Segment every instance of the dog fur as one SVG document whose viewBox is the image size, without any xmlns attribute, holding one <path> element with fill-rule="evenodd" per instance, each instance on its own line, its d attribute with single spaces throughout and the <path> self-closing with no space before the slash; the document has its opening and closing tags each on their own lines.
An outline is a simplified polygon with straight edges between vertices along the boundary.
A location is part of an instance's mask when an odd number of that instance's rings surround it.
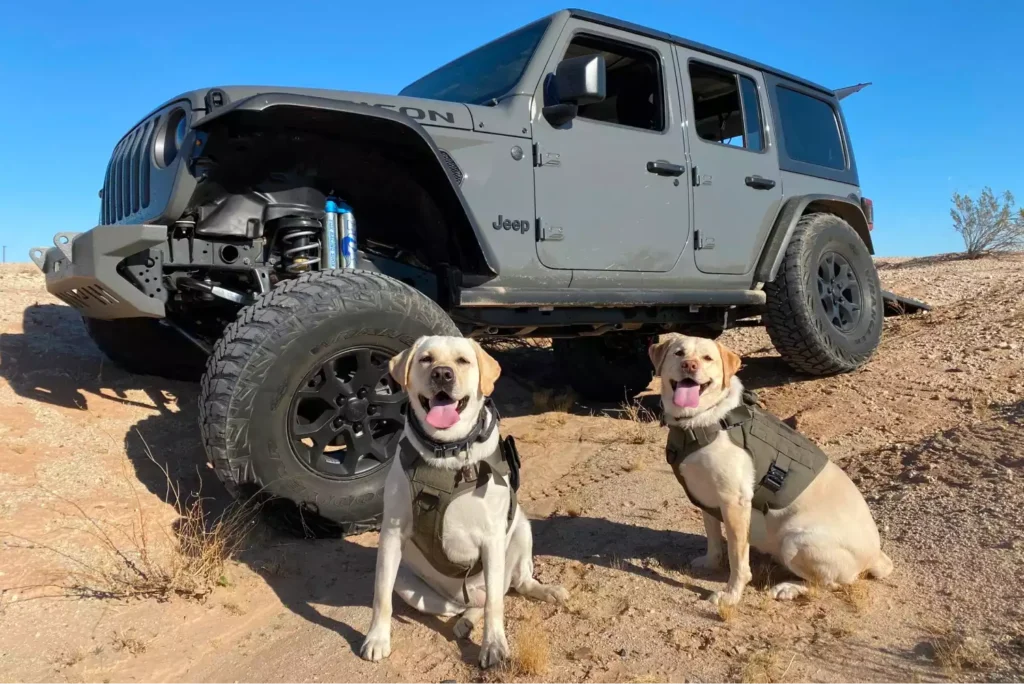
<svg viewBox="0 0 1024 684">
<path fill-rule="evenodd" d="M 479 662 L 485 668 L 504 660 L 509 652 L 504 626 L 504 597 L 510 588 L 531 599 L 564 604 L 569 594 L 563 587 L 542 584 L 533 578 L 532 531 L 521 507 L 517 507 L 512 524 L 507 527 L 510 489 L 489 483 L 483 487 L 483 496 L 463 496 L 452 502 L 445 515 L 442 547 L 452 561 L 470 564 L 481 558 L 483 571 L 465 580 L 469 603 L 465 603 L 462 578 L 450 578 L 437 572 L 410 541 L 413 519 L 410 483 L 398 456 L 394 458 L 384 487 L 384 510 L 377 557 L 372 621 L 361 650 L 362 657 L 375 662 L 391 654 L 390 640 L 393 591 L 417 611 L 440 616 L 462 615 L 454 627 L 458 638 L 468 637 L 482 616 L 484 627 Z M 410 396 L 409 420 L 417 420 L 430 438 L 440 442 L 459 442 L 470 435 L 500 374 L 500 365 L 471 338 L 433 336 L 420 338 L 411 348 L 391 359 L 391 374 Z M 455 456 L 440 458 L 423 456 L 431 466 L 453 470 L 475 463 L 494 451 L 500 438 L 496 428 L 485 443 L 477 443 Z M 463 405 L 456 424 L 438 429 L 427 422 L 428 409 L 422 404 L 442 392 Z M 404 436 L 417 442 L 416 434 L 407 427 Z"/>
<path fill-rule="evenodd" d="M 689 455 L 680 467 L 688 489 L 705 506 L 721 509 L 728 549 L 729 579 L 724 591 L 713 594 L 711 600 L 717 604 L 732 605 L 738 603 L 750 578 L 749 545 L 770 555 L 796 576 L 813 584 L 831 588 L 852 583 L 864 573 L 880 579 L 889 575 L 893 568 L 891 560 L 881 551 L 878 531 L 867 504 L 851 479 L 831 461 L 789 507 L 764 513 L 752 510 L 751 503 L 755 486 L 753 460 L 723 432 L 711 444 Z M 712 340 L 673 334 L 650 346 L 649 355 L 662 384 L 661 395 L 666 425 L 684 427 L 703 427 L 715 424 L 742 401 L 743 384 L 735 375 L 742 362 L 737 354 Z M 700 568 L 719 568 L 723 556 L 722 525 L 714 516 L 702 514 L 708 541 L 706 554 L 694 560 L 692 566 Z M 690 408 L 677 407 L 673 401 L 673 386 L 683 380 L 693 380 L 701 386 L 698 405 Z M 807 583 L 783 582 L 770 589 L 774 599 L 794 599 L 808 591 Z"/>
</svg>

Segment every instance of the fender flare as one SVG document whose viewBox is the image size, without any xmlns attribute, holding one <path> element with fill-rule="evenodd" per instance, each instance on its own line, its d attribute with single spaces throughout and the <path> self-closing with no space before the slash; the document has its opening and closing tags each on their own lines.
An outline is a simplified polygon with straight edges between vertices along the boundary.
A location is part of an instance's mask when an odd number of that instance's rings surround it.
<svg viewBox="0 0 1024 684">
<path fill-rule="evenodd" d="M 314 96 L 271 92 L 252 96 L 228 104 L 196 122 L 194 128 L 203 135 L 212 127 L 229 119 L 237 119 L 251 125 L 258 125 L 260 120 L 278 115 L 287 116 L 293 109 L 315 114 L 303 122 L 307 128 L 336 134 L 339 128 L 336 124 L 338 119 L 369 119 L 383 126 L 393 127 L 397 137 L 404 136 L 405 140 L 421 147 L 420 152 L 427 153 L 432 157 L 439 173 L 447 180 L 441 199 L 449 210 L 456 209 L 471 230 L 483 261 L 491 276 L 498 276 L 498 260 L 471 211 L 460 188 L 441 158 L 441 152 L 423 126 L 413 119 L 398 112 L 365 104 Z M 197 142 L 197 151 L 201 152 L 206 135 Z"/>
<path fill-rule="evenodd" d="M 792 197 L 785 201 L 777 216 L 754 273 L 754 282 L 766 283 L 774 280 L 778 272 L 788 246 L 798 223 L 805 214 L 818 212 L 834 214 L 847 221 L 865 244 L 870 254 L 875 255 L 867 220 L 856 196 L 847 197 L 825 194 L 809 194 Z"/>
</svg>

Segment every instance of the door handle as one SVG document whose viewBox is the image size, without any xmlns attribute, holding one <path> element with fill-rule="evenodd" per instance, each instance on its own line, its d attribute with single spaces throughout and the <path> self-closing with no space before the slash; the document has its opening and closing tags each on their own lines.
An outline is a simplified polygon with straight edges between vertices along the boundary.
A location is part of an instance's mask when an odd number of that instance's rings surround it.
<svg viewBox="0 0 1024 684">
<path fill-rule="evenodd" d="M 755 175 L 745 177 L 745 184 L 752 188 L 760 190 L 766 190 L 774 188 L 777 183 L 773 180 L 756 175 Z"/>
<path fill-rule="evenodd" d="M 657 160 L 655 161 L 648 161 L 646 167 L 648 172 L 663 176 L 680 176 L 684 174 L 686 170 L 686 166 L 676 164 L 663 160 Z"/>
</svg>

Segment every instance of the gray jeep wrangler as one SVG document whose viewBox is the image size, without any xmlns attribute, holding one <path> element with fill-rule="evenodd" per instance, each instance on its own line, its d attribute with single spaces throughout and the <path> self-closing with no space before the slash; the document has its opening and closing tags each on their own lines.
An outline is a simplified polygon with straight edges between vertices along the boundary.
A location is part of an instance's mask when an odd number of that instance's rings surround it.
<svg viewBox="0 0 1024 684">
<path fill-rule="evenodd" d="M 278 87 L 218 87 L 183 93 L 149 113 L 115 146 L 102 187 L 99 225 L 86 232 L 57 234 L 54 247 L 31 250 L 50 292 L 81 311 L 91 337 L 110 359 L 131 372 L 202 380 L 200 422 L 209 461 L 234 495 L 261 491 L 327 529 L 351 532 L 375 526 L 381 511 L 385 469 L 403 422 L 405 396 L 387 374 L 387 361 L 423 334 L 552 337 L 553 352 L 570 382 L 585 397 L 620 401 L 652 379 L 644 348 L 651 337 L 666 331 L 697 331 L 711 337 L 740 320 L 761 317 L 779 353 L 795 370 L 815 374 L 849 371 L 864 363 L 880 343 L 883 297 L 871 257 L 872 203 L 863 197 L 839 98 L 856 87 L 837 92 L 760 64 L 676 37 L 587 12 L 566 10 L 522 27 L 430 73 L 393 96 Z"/>
</svg>

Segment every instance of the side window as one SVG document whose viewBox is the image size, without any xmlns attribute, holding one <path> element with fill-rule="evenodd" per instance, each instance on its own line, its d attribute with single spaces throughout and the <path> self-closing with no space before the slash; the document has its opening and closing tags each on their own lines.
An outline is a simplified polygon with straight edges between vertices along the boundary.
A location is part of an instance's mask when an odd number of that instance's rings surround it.
<svg viewBox="0 0 1024 684">
<path fill-rule="evenodd" d="M 776 90 L 780 121 L 787 154 L 793 160 L 839 170 L 845 170 L 847 163 L 836 113 L 830 104 L 820 99 L 779 85 Z"/>
<path fill-rule="evenodd" d="M 700 138 L 707 141 L 759 152 L 764 149 L 762 116 L 756 83 L 749 77 L 698 62 L 691 62 L 688 67 L 694 107 L 695 128 Z"/>
<path fill-rule="evenodd" d="M 599 54 L 604 56 L 606 67 L 606 97 L 603 101 L 579 107 L 578 117 L 608 123 L 655 131 L 665 131 L 664 87 L 659 58 L 655 53 L 598 37 L 581 35 L 574 38 L 566 50 L 565 58 Z"/>
</svg>

